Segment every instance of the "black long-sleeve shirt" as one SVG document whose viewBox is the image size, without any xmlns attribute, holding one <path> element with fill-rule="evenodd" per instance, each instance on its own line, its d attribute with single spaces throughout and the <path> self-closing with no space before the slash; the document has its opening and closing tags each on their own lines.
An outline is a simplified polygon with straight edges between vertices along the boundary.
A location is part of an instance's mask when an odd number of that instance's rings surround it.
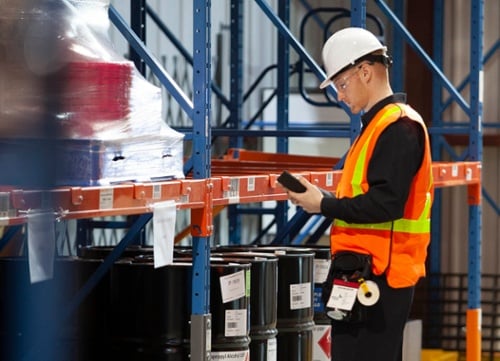
<svg viewBox="0 0 500 361">
<path fill-rule="evenodd" d="M 423 128 L 417 123 L 407 117 L 402 117 L 384 130 L 377 141 L 367 171 L 367 179 L 369 186 L 367 193 L 350 198 L 323 197 L 321 204 L 321 213 L 328 218 L 336 218 L 351 223 L 373 223 L 384 222 L 398 219 L 402 217 L 412 180 L 422 162 L 425 144 L 425 137 Z M 397 102 L 406 104 L 406 95 L 402 93 L 397 93 L 382 100 L 375 105 L 366 113 L 362 116 L 363 130 L 379 110 L 388 104 Z"/>
</svg>

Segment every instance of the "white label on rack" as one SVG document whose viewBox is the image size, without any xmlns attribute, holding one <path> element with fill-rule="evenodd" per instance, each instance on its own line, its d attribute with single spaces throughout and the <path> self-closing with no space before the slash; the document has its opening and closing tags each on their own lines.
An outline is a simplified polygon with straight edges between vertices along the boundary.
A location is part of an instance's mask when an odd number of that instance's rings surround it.
<svg viewBox="0 0 500 361">
<path fill-rule="evenodd" d="M 451 173 L 452 177 L 457 177 L 458 175 L 458 167 L 455 163 L 454 165 L 452 165 Z"/>
<path fill-rule="evenodd" d="M 156 200 L 157 199 L 161 199 L 161 189 L 162 189 L 160 184 L 153 184 L 153 189 L 152 198 Z"/>
<path fill-rule="evenodd" d="M 28 240 L 28 254 L 30 278 L 32 283 L 48 280 L 53 278 L 53 269 L 55 253 L 55 227 L 54 229 L 55 216 L 52 211 L 46 211 L 44 212 L 29 212 L 27 216 Z"/>
<path fill-rule="evenodd" d="M 333 186 L 333 173 L 330 172 L 326 174 L 326 186 Z"/>
<path fill-rule="evenodd" d="M 311 282 L 296 284 L 290 284 L 290 308 L 291 310 L 307 308 L 311 307 Z"/>
<path fill-rule="evenodd" d="M 105 188 L 100 190 L 99 195 L 99 208 L 100 210 L 105 209 L 112 209 L 113 207 L 113 203 L 114 193 L 113 188 Z"/>
<path fill-rule="evenodd" d="M 227 337 L 243 336 L 247 334 L 247 309 L 239 309 L 235 310 L 225 310 L 225 325 L 224 336 Z"/>
<path fill-rule="evenodd" d="M 153 231 L 154 235 L 153 239 L 154 245 L 154 267 L 156 268 L 171 264 L 173 263 L 173 253 L 175 232 L 176 216 L 176 208 L 175 201 L 168 201 L 160 202 L 155 204 L 153 209 Z"/>
<path fill-rule="evenodd" d="M 470 168 L 466 168 L 466 181 L 471 181 L 472 179 L 472 169 Z"/>
<path fill-rule="evenodd" d="M 255 177 L 249 177 L 247 181 L 247 188 L 248 192 L 252 192 L 255 191 Z"/>
<path fill-rule="evenodd" d="M 0 192 L 0 218 L 4 218 L 9 217 L 10 201 L 10 193 L 6 192 Z"/>
<path fill-rule="evenodd" d="M 245 296 L 246 292 L 244 271 L 239 271 L 232 274 L 225 276 L 220 277 L 220 284 L 223 304 L 240 298 Z"/>
<path fill-rule="evenodd" d="M 239 203 L 239 182 L 240 182 L 239 178 L 232 178 L 230 181 L 230 186 L 228 190 L 224 191 L 224 198 L 228 199 L 229 204 L 234 204 Z"/>
<path fill-rule="evenodd" d="M 314 259 L 314 283 L 323 283 L 326 281 L 328 274 L 331 262 L 331 260 L 327 259 Z"/>
</svg>

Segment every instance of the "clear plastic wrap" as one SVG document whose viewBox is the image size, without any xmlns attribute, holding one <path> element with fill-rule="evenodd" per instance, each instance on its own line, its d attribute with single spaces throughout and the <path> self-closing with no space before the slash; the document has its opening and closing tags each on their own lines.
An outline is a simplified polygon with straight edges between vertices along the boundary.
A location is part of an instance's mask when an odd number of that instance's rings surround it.
<svg viewBox="0 0 500 361">
<path fill-rule="evenodd" d="M 108 17 L 109 0 L 3 0 L 0 16 L 0 138 L 19 141 L 40 138 L 53 138 L 57 145 L 59 162 L 64 168 L 57 172 L 63 176 L 57 180 L 57 184 L 105 184 L 115 181 L 142 179 L 166 179 L 182 177 L 183 135 L 167 126 L 162 118 L 162 102 L 161 89 L 148 82 L 135 68 L 133 63 L 116 53 L 108 35 L 110 24 Z"/>
</svg>

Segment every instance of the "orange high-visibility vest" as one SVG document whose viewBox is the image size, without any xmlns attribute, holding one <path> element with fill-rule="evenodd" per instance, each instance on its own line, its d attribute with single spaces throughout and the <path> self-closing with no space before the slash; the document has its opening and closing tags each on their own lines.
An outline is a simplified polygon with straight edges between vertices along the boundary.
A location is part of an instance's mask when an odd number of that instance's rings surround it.
<svg viewBox="0 0 500 361">
<path fill-rule="evenodd" d="M 402 218 L 388 222 L 368 224 L 355 224 L 336 219 L 331 228 L 331 248 L 332 254 L 338 251 L 345 250 L 372 255 L 373 273 L 379 275 L 385 272 L 389 285 L 395 288 L 408 287 L 416 284 L 419 278 L 425 275 L 425 261 L 427 254 L 427 249 L 430 239 L 430 214 L 433 197 L 432 162 L 430 152 L 430 145 L 427 131 L 425 131 L 425 149 L 422 163 L 412 182 Z M 381 133 L 392 123 L 405 116 L 419 123 L 426 130 L 425 124 L 419 114 L 406 104 L 397 103 L 388 105 L 381 109 L 367 126 L 350 149 L 346 157 L 343 172 L 336 191 L 337 198 L 352 197 L 368 192 L 367 170 L 370 160 L 377 141 Z"/>
</svg>

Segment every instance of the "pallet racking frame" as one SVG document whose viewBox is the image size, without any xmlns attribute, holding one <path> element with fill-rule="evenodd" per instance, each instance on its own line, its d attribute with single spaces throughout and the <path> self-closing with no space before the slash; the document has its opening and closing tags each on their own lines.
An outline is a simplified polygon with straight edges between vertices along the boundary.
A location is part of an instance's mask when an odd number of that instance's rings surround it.
<svg viewBox="0 0 500 361">
<path fill-rule="evenodd" d="M 193 0 L 193 68 L 196 75 L 193 82 L 193 100 L 186 96 L 171 77 L 152 56 L 139 36 L 131 30 L 112 6 L 109 13 L 112 21 L 123 34 L 139 57 L 153 72 L 193 121 L 192 137 L 193 143 L 192 157 L 186 162 L 185 169 L 193 169 L 192 179 L 163 182 L 126 184 L 113 186 L 113 208 L 99 210 L 99 199 L 109 187 L 67 187 L 50 191 L 50 200 L 54 209 L 63 211 L 61 216 L 71 220 L 111 215 L 141 215 L 134 229 L 143 226 L 150 219 L 151 203 L 165 200 L 174 200 L 178 209 L 191 209 L 191 226 L 194 254 L 192 326 L 191 340 L 198 340 L 201 346 L 191 355 L 194 361 L 207 360 L 209 347 L 207 336 L 210 326 L 209 274 L 210 240 L 213 230 L 213 207 L 273 200 L 285 200 L 286 196 L 276 184 L 277 171 L 259 172 L 251 169 L 247 153 L 239 148 L 238 137 L 246 133 L 238 131 L 241 120 L 242 88 L 233 81 L 229 101 L 234 152 L 232 161 L 237 161 L 242 168 L 248 167 L 250 174 L 212 174 L 210 110 L 211 91 L 221 92 L 211 84 L 210 43 L 210 0 Z M 438 51 L 435 59 L 431 59 L 420 47 L 399 19 L 403 6 L 403 0 L 395 0 L 394 11 L 382 0 L 374 0 L 396 28 L 394 54 L 402 53 L 403 39 L 417 51 L 434 73 L 434 99 L 444 86 L 469 117 L 469 123 L 458 131 L 469 134 L 469 148 L 463 159 L 452 162 L 433 162 L 433 172 L 437 188 L 466 185 L 469 210 L 467 343 L 467 361 L 481 360 L 480 305 L 481 269 L 481 207 L 482 117 L 481 80 L 484 59 L 482 45 L 484 0 L 471 0 L 471 43 L 470 100 L 468 104 L 440 70 L 442 54 Z M 288 128 L 287 105 L 289 88 L 288 80 L 289 46 L 293 48 L 320 80 L 326 75 L 288 29 L 289 0 L 281 1 L 277 15 L 265 0 L 255 0 L 264 13 L 279 31 L 278 85 L 280 90 L 278 95 L 279 129 L 275 134 L 278 140 L 278 153 L 288 153 L 287 138 L 296 131 Z M 1 196 L 9 199 L 9 211 L 16 215 L 0 218 L 0 225 L 13 227 L 26 222 L 25 211 L 46 206 L 46 193 L 34 190 L 3 189 Z M 68 312 L 74 309 L 130 242 L 132 237 L 127 235 L 70 304 Z M 324 188 L 334 190 L 340 172 L 314 166 L 310 169 L 294 168 L 299 173 Z M 234 81 L 242 73 L 241 36 L 233 38 L 231 60 L 231 76 Z M 351 25 L 364 26 L 366 21 L 366 0 L 351 0 Z M 432 134 L 443 135 L 450 131 L 440 120 L 444 103 L 437 102 L 433 109 L 433 127 L 429 129 Z M 231 0 L 234 33 L 241 34 L 242 0 Z M 276 213 L 278 229 L 286 228 L 285 207 L 280 204 Z M 443 0 L 436 2 L 435 23 L 439 24 L 443 13 Z M 434 158 L 439 159 L 443 146 L 442 140 L 433 142 Z M 401 68 L 396 67 L 394 81 L 398 84 L 402 83 Z M 439 271 L 439 260 L 435 258 L 431 260 L 431 272 Z M 291 157 L 280 160 L 280 165 L 297 165 Z M 433 225 L 439 225 L 439 212 L 433 212 Z M 435 49 L 442 47 L 442 37 L 437 35 Z M 269 167 L 275 160 L 260 161 L 260 166 Z M 349 133 L 352 138 L 360 129 L 352 125 Z M 438 240 L 439 227 L 433 226 L 433 236 Z M 435 208 L 440 209 L 440 196 L 438 192 Z M 439 243 L 434 243 L 435 254 L 439 254 Z M 488 54 L 498 50 L 498 43 Z M 146 0 L 140 0 L 142 6 L 146 6 Z"/>
</svg>

